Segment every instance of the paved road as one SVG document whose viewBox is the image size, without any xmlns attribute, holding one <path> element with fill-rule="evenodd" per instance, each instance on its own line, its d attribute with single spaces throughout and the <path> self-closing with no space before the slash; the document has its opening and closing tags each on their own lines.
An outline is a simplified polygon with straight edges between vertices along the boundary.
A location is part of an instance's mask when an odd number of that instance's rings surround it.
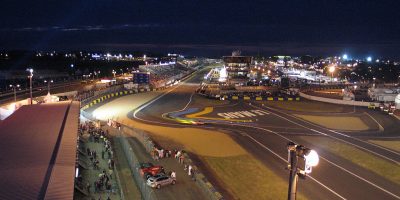
<svg viewBox="0 0 400 200">
<path fill-rule="evenodd" d="M 286 166 L 287 152 L 285 145 L 289 141 L 293 141 L 318 150 L 321 157 L 320 163 L 307 180 L 300 180 L 298 189 L 311 199 L 400 199 L 400 186 L 387 180 L 376 174 L 350 162 L 337 155 L 333 154 L 325 148 L 317 148 L 317 145 L 304 140 L 302 136 L 307 135 L 314 137 L 328 137 L 354 146 L 364 151 L 382 158 L 399 166 L 400 157 L 398 152 L 388 150 L 365 142 L 357 137 L 348 135 L 337 131 L 333 131 L 304 121 L 294 117 L 289 113 L 269 107 L 264 107 L 254 102 L 251 106 L 246 103 L 232 104 L 229 106 L 219 108 L 218 112 L 246 111 L 247 110 L 263 110 L 269 114 L 256 117 L 251 125 L 237 125 L 215 124 L 207 125 L 230 131 L 233 138 L 270 168 L 285 179 L 288 177 L 288 172 L 283 168 Z M 196 102 L 196 98 L 203 98 L 192 95 L 202 76 L 201 72 L 195 77 L 187 81 L 173 91 L 164 95 L 137 113 L 136 117 L 149 123 L 163 123 L 164 125 L 177 126 L 174 122 L 166 121 L 161 115 L 165 113 L 180 110 L 185 107 L 189 108 L 199 106 Z M 382 125 L 387 128 L 383 135 L 396 135 L 396 131 L 399 123 L 388 118 L 375 113 L 370 113 L 380 121 Z"/>
</svg>

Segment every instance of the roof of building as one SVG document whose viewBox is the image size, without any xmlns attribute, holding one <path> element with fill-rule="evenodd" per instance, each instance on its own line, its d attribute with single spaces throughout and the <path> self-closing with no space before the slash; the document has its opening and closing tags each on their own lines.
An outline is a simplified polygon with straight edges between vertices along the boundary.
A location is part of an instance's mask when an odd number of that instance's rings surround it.
<svg viewBox="0 0 400 200">
<path fill-rule="evenodd" d="M 0 145 L 1 149 L 0 160 L 0 199 L 73 199 L 75 166 L 76 147 L 78 126 L 79 106 L 79 102 L 60 102 L 46 104 L 27 106 L 23 106 L 12 115 L 0 124 Z"/>
</svg>

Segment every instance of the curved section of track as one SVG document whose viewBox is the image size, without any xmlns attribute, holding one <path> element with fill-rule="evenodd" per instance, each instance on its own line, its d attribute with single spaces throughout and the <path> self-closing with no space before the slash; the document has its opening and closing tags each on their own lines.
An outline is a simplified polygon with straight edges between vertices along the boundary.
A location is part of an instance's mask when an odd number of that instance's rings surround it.
<svg viewBox="0 0 400 200">
<path fill-rule="evenodd" d="M 334 131 L 315 126 L 286 115 L 276 110 L 255 105 L 240 104 L 232 107 L 227 107 L 228 110 L 241 107 L 250 109 L 255 106 L 259 109 L 263 109 L 274 114 L 273 124 L 269 124 L 268 120 L 259 120 L 256 125 L 236 124 L 225 124 L 213 123 L 203 126 L 196 126 L 199 128 L 215 128 L 241 134 L 230 134 L 234 139 L 251 153 L 285 179 L 288 171 L 282 170 L 286 164 L 287 151 L 285 147 L 287 141 L 294 141 L 313 148 L 313 143 L 297 139 L 296 135 L 284 135 L 267 126 L 276 125 L 284 127 L 293 122 L 295 127 L 305 133 L 322 135 L 324 137 L 334 135 L 344 142 L 352 144 L 364 148 L 368 152 L 382 157 L 393 162 L 398 162 L 397 154 L 375 146 L 366 144 L 359 140 Z M 301 182 L 299 190 L 302 190 L 305 194 L 313 199 L 317 198 L 330 199 L 400 199 L 400 192 L 397 185 L 392 183 L 373 173 L 322 149 L 320 153 L 322 159 L 320 165 L 314 170 L 310 181 Z M 194 96 L 193 92 L 196 88 L 194 85 L 200 81 L 201 73 L 186 81 L 180 84 L 142 106 L 133 112 L 133 118 L 150 124 L 156 124 L 165 126 L 184 127 L 193 127 L 193 125 L 178 124 L 164 119 L 165 113 L 176 111 L 182 111 L 189 108 Z"/>
</svg>

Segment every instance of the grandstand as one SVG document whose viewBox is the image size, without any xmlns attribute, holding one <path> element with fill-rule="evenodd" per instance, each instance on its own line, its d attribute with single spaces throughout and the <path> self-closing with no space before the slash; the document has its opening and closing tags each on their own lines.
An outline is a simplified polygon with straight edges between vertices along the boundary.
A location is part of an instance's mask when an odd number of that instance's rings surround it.
<svg viewBox="0 0 400 200">
<path fill-rule="evenodd" d="M 179 79 L 182 75 L 183 74 L 189 70 L 187 67 L 178 63 L 172 62 L 174 63 L 169 64 L 147 65 L 141 65 L 139 66 L 139 70 L 143 72 L 150 72 L 150 84 L 156 87 L 161 87 L 166 85 L 175 80 Z"/>
<path fill-rule="evenodd" d="M 243 83 L 248 81 L 248 75 L 250 71 L 250 66 L 252 62 L 252 57 L 248 56 L 241 56 L 234 54 L 236 55 L 229 56 L 225 56 L 223 57 L 224 65 L 227 71 L 228 77 L 228 82 L 231 84 L 239 83 Z"/>
</svg>

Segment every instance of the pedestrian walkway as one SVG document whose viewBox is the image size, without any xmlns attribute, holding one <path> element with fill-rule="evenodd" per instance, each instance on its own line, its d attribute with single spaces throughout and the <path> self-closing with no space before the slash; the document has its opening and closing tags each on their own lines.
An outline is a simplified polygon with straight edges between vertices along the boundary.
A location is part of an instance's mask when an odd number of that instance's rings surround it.
<svg viewBox="0 0 400 200">
<path fill-rule="evenodd" d="M 78 192 L 75 193 L 75 199 L 116 200 L 122 199 L 120 189 L 117 178 L 115 175 L 115 164 L 113 151 L 111 147 L 111 143 L 107 138 L 107 133 L 97 128 L 96 129 L 92 123 L 88 122 L 81 129 L 81 135 L 79 160 L 81 172 L 77 179 Z"/>
</svg>

